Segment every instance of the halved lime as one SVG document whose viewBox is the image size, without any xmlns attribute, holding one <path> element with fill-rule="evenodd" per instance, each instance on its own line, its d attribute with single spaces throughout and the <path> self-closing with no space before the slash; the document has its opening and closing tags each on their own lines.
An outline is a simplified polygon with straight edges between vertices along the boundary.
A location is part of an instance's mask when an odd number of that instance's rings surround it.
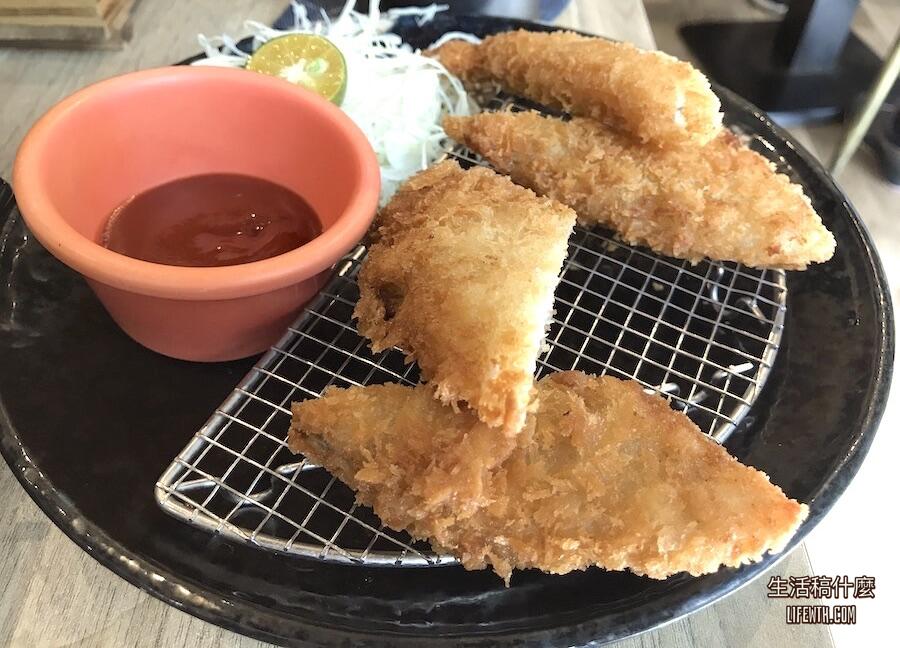
<svg viewBox="0 0 900 648">
<path fill-rule="evenodd" d="M 330 41 L 322 36 L 311 34 L 289 34 L 269 41 L 260 46 L 248 60 L 247 69 L 278 77 L 316 92 L 337 105 L 342 102 L 346 90 L 347 76 L 346 62 L 340 50 Z"/>
</svg>

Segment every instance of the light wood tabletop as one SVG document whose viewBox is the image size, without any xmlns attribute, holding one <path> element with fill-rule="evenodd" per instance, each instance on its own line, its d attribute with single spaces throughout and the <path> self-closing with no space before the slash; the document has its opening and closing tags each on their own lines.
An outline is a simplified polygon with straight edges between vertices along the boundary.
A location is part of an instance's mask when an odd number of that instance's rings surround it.
<svg viewBox="0 0 900 648">
<path fill-rule="evenodd" d="M 0 467 L 0 646 L 34 647 L 65 646 L 200 648 L 215 646 L 254 647 L 268 645 L 216 627 L 158 601 L 103 568 L 59 531 L 30 500 L 8 469 Z M 286 0 L 251 0 L 168 2 L 144 0 L 134 9 L 132 40 L 121 51 L 0 50 L 0 175 L 9 178 L 16 149 L 28 128 L 50 105 L 84 85 L 123 72 L 163 65 L 197 53 L 196 34 L 240 34 L 245 17 L 270 23 L 284 7 Z M 785 600 L 766 597 L 768 574 L 725 599 L 690 616 L 615 645 L 625 648 L 644 646 L 833 646 L 826 626 L 785 625 Z M 559 20 L 559 24 L 651 47 L 655 42 L 641 0 L 574 0 Z M 773 568 L 772 575 L 809 575 L 809 564 L 802 546 Z"/>
</svg>

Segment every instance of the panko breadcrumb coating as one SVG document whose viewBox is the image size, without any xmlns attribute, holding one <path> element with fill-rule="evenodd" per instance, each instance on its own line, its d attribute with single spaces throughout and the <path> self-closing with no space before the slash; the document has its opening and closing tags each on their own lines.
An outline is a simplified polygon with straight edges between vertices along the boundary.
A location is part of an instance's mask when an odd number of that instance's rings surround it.
<svg viewBox="0 0 900 648">
<path fill-rule="evenodd" d="M 513 569 L 532 568 L 559 574 L 595 565 L 612 570 L 628 570 L 659 579 L 684 571 L 698 575 L 760 559 L 767 551 L 780 552 L 807 515 L 807 507 L 787 497 L 764 473 L 741 464 L 659 396 L 646 394 L 638 383 L 563 371 L 537 382 L 538 406 L 515 441 L 497 436 L 468 411 L 455 412 L 433 400 L 424 386 L 381 385 L 328 390 L 321 398 L 294 404 L 288 444 L 358 491 L 358 501 L 371 506 L 387 525 L 430 540 L 434 549 L 456 555 L 468 570 L 490 566 L 508 583 Z M 506 444 L 516 445 L 508 457 Z"/>
<path fill-rule="evenodd" d="M 733 133 L 723 129 L 716 138 L 704 146 L 686 146 L 661 149 L 641 144 L 596 121 L 579 118 L 566 121 L 530 112 L 481 113 L 470 117 L 446 117 L 443 125 L 449 136 L 486 158 L 497 171 L 509 174 L 514 181 L 575 208 L 581 223 L 607 225 L 629 244 L 645 245 L 662 254 L 696 262 L 705 257 L 740 262 L 748 266 L 804 269 L 809 263 L 827 261 L 834 252 L 835 242 L 799 186 L 792 184 L 787 176 L 777 173 L 773 164 L 741 143 Z"/>
<path fill-rule="evenodd" d="M 660 52 L 642 50 L 630 44 L 559 31 L 549 33 L 518 30 L 487 37 L 481 44 L 451 41 L 431 52 L 452 73 L 476 88 L 491 80 L 507 92 L 528 98 L 551 108 L 564 110 L 574 115 L 597 119 L 655 145 L 668 146 L 688 141 L 703 144 L 715 137 L 721 127 L 720 103 L 705 76 L 690 64 Z"/>
<path fill-rule="evenodd" d="M 359 274 L 360 299 L 354 313 L 360 333 L 371 340 L 374 352 L 397 346 L 418 363 L 423 377 L 435 389 L 435 396 L 447 405 L 465 401 L 484 422 L 513 436 L 522 426 L 528 406 L 536 363 L 553 306 L 553 295 L 575 220 L 575 212 L 553 200 L 541 197 L 484 167 L 463 171 L 455 161 L 445 161 L 410 178 L 380 213 L 372 246 Z"/>
</svg>

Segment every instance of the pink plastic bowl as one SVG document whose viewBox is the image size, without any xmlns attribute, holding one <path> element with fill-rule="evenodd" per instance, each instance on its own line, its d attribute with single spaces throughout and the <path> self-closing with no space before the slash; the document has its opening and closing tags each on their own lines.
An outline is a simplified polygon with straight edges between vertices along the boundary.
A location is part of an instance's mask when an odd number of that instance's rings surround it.
<svg viewBox="0 0 900 648">
<path fill-rule="evenodd" d="M 29 132 L 18 151 L 13 174 L 14 193 L 29 229 L 54 256 L 83 275 L 114 320 L 137 342 L 166 355 L 187 360 L 218 361 L 258 354 L 276 341 L 306 302 L 319 290 L 331 266 L 361 238 L 375 214 L 380 185 L 378 163 L 365 136 L 342 111 L 319 96 L 280 80 L 247 71 L 206 67 L 170 67 L 127 74 L 84 88 L 52 108 Z M 306 199 L 322 220 L 323 234 L 300 248 L 266 260 L 228 267 L 192 268 L 161 265 L 133 259 L 107 250 L 97 242 L 110 212 L 130 196 L 171 180 L 203 173 L 237 173 L 259 177 L 287 187 Z"/>
</svg>

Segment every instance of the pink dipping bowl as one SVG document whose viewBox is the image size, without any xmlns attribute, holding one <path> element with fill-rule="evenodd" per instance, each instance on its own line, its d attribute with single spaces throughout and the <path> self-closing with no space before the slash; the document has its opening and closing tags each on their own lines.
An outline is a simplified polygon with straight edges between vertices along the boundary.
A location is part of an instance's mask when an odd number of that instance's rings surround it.
<svg viewBox="0 0 900 648">
<path fill-rule="evenodd" d="M 275 78 L 242 70 L 203 67 L 170 67 L 127 74 L 91 85 L 57 104 L 33 126 L 18 151 L 13 174 L 14 193 L 27 226 L 48 251 L 83 276 L 118 325 L 137 342 L 165 355 L 193 361 L 222 361 L 256 355 L 277 341 L 306 302 L 322 287 L 332 265 L 358 242 L 373 220 L 381 185 L 376 156 L 362 131 L 337 107 L 315 94 Z M 105 249 L 98 242 L 111 210 L 133 195 L 175 179 L 205 173 L 238 173 L 270 180 L 296 192 L 312 206 L 322 222 L 324 233 L 300 248 L 266 260 L 227 267 L 200 268 L 168 266 L 133 259 Z"/>
</svg>

